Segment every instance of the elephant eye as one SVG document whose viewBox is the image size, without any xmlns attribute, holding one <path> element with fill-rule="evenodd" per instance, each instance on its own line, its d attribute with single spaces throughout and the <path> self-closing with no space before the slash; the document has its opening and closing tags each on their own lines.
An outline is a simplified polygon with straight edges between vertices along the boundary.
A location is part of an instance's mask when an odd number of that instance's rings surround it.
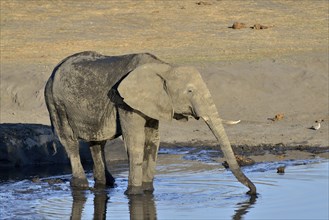
<svg viewBox="0 0 329 220">
<path fill-rule="evenodd" d="M 188 85 L 186 89 L 186 93 L 189 94 L 195 93 L 194 92 L 194 86 L 192 85 Z"/>
</svg>

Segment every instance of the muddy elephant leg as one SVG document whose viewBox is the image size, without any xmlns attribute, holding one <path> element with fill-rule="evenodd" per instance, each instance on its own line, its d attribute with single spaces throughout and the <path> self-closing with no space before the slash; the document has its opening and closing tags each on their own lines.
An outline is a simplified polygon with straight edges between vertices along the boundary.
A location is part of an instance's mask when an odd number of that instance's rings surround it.
<svg viewBox="0 0 329 220">
<path fill-rule="evenodd" d="M 129 163 L 128 189 L 125 192 L 126 195 L 130 195 L 143 194 L 142 184 L 143 172 L 142 168 L 144 152 L 145 136 L 144 128 L 145 124 L 145 119 L 141 116 L 136 113 L 119 109 L 120 120 L 122 131 L 123 139 L 128 153 Z"/>
<path fill-rule="evenodd" d="M 114 179 L 113 177 L 108 170 L 106 166 L 105 154 L 104 153 L 105 141 L 101 142 L 91 142 L 90 145 L 90 149 L 94 164 L 93 169 L 95 183 L 95 187 L 101 187 L 106 185 L 111 186 L 115 185 L 114 184 Z"/>
<path fill-rule="evenodd" d="M 62 139 L 61 141 L 64 146 L 70 160 L 72 170 L 72 174 L 73 176 L 70 183 L 70 186 L 85 189 L 83 188 L 88 188 L 88 182 L 82 165 L 81 162 L 79 151 L 79 144 L 77 140 L 74 140 L 70 138 L 66 139 Z"/>
<path fill-rule="evenodd" d="M 84 189 L 88 188 L 88 182 L 82 165 L 81 162 L 79 151 L 79 143 L 70 125 L 66 116 L 66 110 L 64 109 L 64 105 L 59 105 L 55 107 L 57 111 L 55 115 L 56 120 L 58 120 L 60 127 L 57 134 L 59 137 L 61 144 L 63 145 L 68 156 L 70 161 L 72 172 L 72 178 L 70 184 L 73 187 Z"/>
<path fill-rule="evenodd" d="M 144 191 L 154 192 L 153 182 L 156 169 L 156 163 L 159 146 L 160 142 L 159 133 L 158 127 L 159 129 L 159 121 L 157 120 L 152 119 L 148 120 L 145 126 L 145 146 L 144 151 L 143 172 L 143 187 Z"/>
</svg>

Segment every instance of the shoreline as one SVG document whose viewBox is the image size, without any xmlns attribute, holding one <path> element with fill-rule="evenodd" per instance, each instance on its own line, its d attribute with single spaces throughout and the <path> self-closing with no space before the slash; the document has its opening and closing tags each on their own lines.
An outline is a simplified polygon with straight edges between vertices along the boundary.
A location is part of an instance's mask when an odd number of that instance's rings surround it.
<svg viewBox="0 0 329 220">
<path fill-rule="evenodd" d="M 0 167 L 21 167 L 34 165 L 68 164 L 69 162 L 63 146 L 54 139 L 50 126 L 38 124 L 0 124 Z M 233 151 L 238 155 L 251 158 L 256 162 L 269 162 L 285 160 L 310 159 L 314 159 L 318 157 L 322 158 L 329 159 L 329 146 L 317 146 L 307 145 L 291 146 L 280 143 L 277 144 L 239 145 L 232 144 Z M 160 142 L 160 155 L 164 149 L 171 150 L 184 150 L 190 153 L 195 153 L 207 151 L 211 152 L 216 151 L 217 159 L 223 161 L 223 156 L 219 146 L 213 141 L 177 142 Z M 105 149 L 107 163 L 115 163 L 119 161 L 127 161 L 127 156 L 123 142 L 120 138 L 118 138 L 107 142 Z M 80 145 L 80 153 L 82 162 L 87 164 L 92 161 L 88 146 L 81 142 Z"/>
</svg>

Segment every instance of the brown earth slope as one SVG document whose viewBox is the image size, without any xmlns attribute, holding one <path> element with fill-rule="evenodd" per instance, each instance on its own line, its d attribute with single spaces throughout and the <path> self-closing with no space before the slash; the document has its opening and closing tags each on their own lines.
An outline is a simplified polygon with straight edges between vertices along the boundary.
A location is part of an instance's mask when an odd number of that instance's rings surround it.
<svg viewBox="0 0 329 220">
<path fill-rule="evenodd" d="M 234 126 L 225 126 L 232 144 L 253 146 L 282 144 L 286 146 L 329 146 L 328 127 L 328 1 L 288 1 L 284 0 L 270 1 L 202 1 L 207 4 L 200 4 L 196 1 L 41 1 L 1 0 L 1 108 L 0 123 L 38 123 L 49 125 L 49 120 L 43 97 L 44 86 L 54 67 L 59 61 L 67 56 L 80 51 L 93 50 L 108 55 L 115 55 L 139 52 L 149 52 L 168 62 L 180 64 L 193 65 L 199 68 L 212 93 L 223 119 L 242 119 L 241 123 Z M 162 143 L 213 144 L 215 140 L 203 122 L 192 121 L 185 124 L 176 122 L 161 125 Z M 324 119 L 321 129 L 317 131 L 307 129 L 317 119 Z M 229 28 L 236 21 L 245 23 L 247 28 L 237 29 Z M 282 112 L 285 118 L 278 121 L 267 120 Z M 251 29 L 256 23 L 270 27 L 262 30 Z"/>
</svg>

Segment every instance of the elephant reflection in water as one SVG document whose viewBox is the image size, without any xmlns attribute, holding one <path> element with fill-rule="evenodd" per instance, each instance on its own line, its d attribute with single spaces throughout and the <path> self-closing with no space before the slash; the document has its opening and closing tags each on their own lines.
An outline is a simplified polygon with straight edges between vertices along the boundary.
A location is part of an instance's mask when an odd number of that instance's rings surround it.
<svg viewBox="0 0 329 220">
<path fill-rule="evenodd" d="M 157 219 L 155 202 L 153 194 L 147 193 L 143 195 L 136 195 L 128 196 L 129 200 L 129 211 L 131 220 L 136 220 L 151 219 L 149 220 Z M 94 193 L 94 219 L 106 219 L 108 200 L 109 202 L 109 197 L 106 191 L 97 191 L 97 189 Z M 82 219 L 82 215 L 86 201 L 87 201 L 86 191 L 80 190 L 72 190 L 73 201 L 71 215 L 71 219 Z M 111 215 L 109 212 L 109 218 Z"/>
<path fill-rule="evenodd" d="M 157 218 L 157 212 L 156 205 L 154 197 L 152 193 L 146 193 L 143 195 L 132 195 L 128 196 L 128 204 L 129 208 L 130 220 L 145 220 L 143 219 L 156 220 Z M 109 200 L 108 192 L 104 190 L 95 190 L 94 193 L 94 219 L 111 219 L 111 213 L 107 213 L 107 207 Z M 71 219 L 82 219 L 82 213 L 84 209 L 87 200 L 86 191 L 82 190 L 72 190 L 73 201 L 71 215 Z M 243 202 L 239 202 L 236 206 L 238 207 L 232 217 L 233 220 L 238 220 L 242 219 L 247 214 L 249 210 L 256 202 L 257 196 L 252 196 L 247 200 Z"/>
<path fill-rule="evenodd" d="M 82 219 L 82 213 L 84 209 L 86 201 L 87 201 L 86 191 L 80 190 L 73 190 L 72 193 L 73 201 L 71 213 L 71 219 Z M 94 195 L 94 218 L 92 219 L 106 219 L 106 209 L 107 203 L 109 198 L 106 192 L 95 192 Z"/>
<path fill-rule="evenodd" d="M 154 197 L 152 193 L 146 193 L 143 195 L 134 195 L 128 196 L 129 198 L 129 204 L 130 220 L 141 220 L 148 219 L 150 220 L 157 219 L 156 206 L 154 199 Z"/>
<path fill-rule="evenodd" d="M 241 203 L 238 203 L 237 205 L 238 209 L 235 210 L 235 214 L 232 217 L 233 220 L 239 220 L 243 219 L 244 216 L 248 213 L 250 208 L 256 203 L 257 196 L 251 196 L 249 199 Z"/>
<path fill-rule="evenodd" d="M 72 203 L 71 219 L 82 219 L 82 213 L 84 209 L 86 201 L 87 201 L 86 191 L 82 190 L 72 190 L 73 204 Z M 106 219 L 106 211 L 107 203 L 109 199 L 108 195 L 106 191 L 94 191 L 94 218 L 92 219 Z"/>
</svg>

